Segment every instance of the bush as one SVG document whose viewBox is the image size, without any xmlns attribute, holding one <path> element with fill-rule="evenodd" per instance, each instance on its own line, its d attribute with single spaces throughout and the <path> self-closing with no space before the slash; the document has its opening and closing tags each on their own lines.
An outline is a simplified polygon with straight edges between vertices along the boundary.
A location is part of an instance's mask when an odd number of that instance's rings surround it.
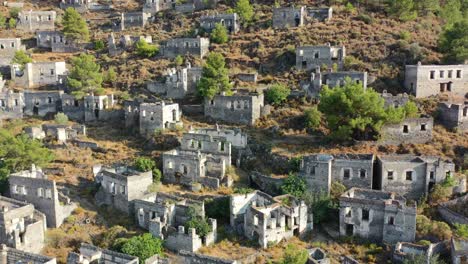
<svg viewBox="0 0 468 264">
<path fill-rule="evenodd" d="M 451 194 L 451 191 L 449 187 L 445 187 L 441 184 L 436 184 L 433 189 L 429 195 L 429 200 L 433 203 L 438 203 L 442 202 L 447 201 Z"/>
<path fill-rule="evenodd" d="M 309 255 L 307 250 L 298 248 L 296 245 L 292 244 L 288 244 L 285 250 L 284 251 L 283 257 L 280 263 L 281 264 L 305 264 L 307 261 Z"/>
<path fill-rule="evenodd" d="M 138 257 L 142 262 L 156 254 L 162 255 L 163 251 L 163 241 L 158 238 L 154 238 L 150 233 L 146 233 L 139 236 L 135 236 L 127 240 L 123 241 L 123 244 L 121 248 L 121 251 L 126 254 Z"/>
<path fill-rule="evenodd" d="M 423 215 L 417 215 L 416 220 L 416 227 L 418 236 L 431 239 L 445 240 L 448 239 L 452 236 L 452 232 L 450 228 L 447 223 L 438 221 L 433 221 Z"/>
<path fill-rule="evenodd" d="M 197 90 L 199 95 L 203 97 L 211 99 L 217 94 L 221 92 L 225 92 L 230 95 L 232 86 L 229 81 L 229 77 L 228 70 L 225 66 L 225 59 L 221 53 L 211 52 L 206 58 L 206 62 L 203 68 L 202 72 L 202 76 L 200 80 L 197 85 Z"/>
<path fill-rule="evenodd" d="M 226 28 L 220 23 L 216 23 L 214 28 L 210 35 L 210 40 L 211 38 L 212 42 L 219 44 L 223 44 L 227 42 L 229 38 L 228 37 L 228 33 Z"/>
<path fill-rule="evenodd" d="M 304 114 L 305 120 L 305 127 L 311 129 L 315 129 L 319 128 L 320 124 L 321 124 L 322 114 L 318 109 L 317 106 L 314 106 L 310 108 L 306 110 L 305 110 Z"/>
<path fill-rule="evenodd" d="M 408 42 L 411 40 L 411 33 L 409 31 L 403 30 L 401 32 L 400 30 L 399 37 L 400 39 Z"/>
<path fill-rule="evenodd" d="M 282 103 L 286 100 L 290 93 L 290 89 L 286 86 L 278 83 L 274 84 L 271 88 L 266 91 L 265 97 L 268 102 L 274 105 L 278 105 Z"/>
<path fill-rule="evenodd" d="M 135 45 L 136 53 L 139 55 L 143 57 L 149 58 L 154 56 L 159 52 L 159 48 L 155 45 L 151 45 L 146 42 L 146 41 L 147 40 L 141 39 L 137 41 Z"/>
<path fill-rule="evenodd" d="M 56 114 L 54 119 L 57 124 L 64 125 L 68 124 L 69 118 L 68 120 L 68 116 L 63 113 L 60 112 Z"/>
<path fill-rule="evenodd" d="M 9 29 L 13 29 L 17 27 L 16 26 L 17 23 L 15 19 L 9 19 L 8 24 Z"/>
<path fill-rule="evenodd" d="M 94 49 L 97 51 L 99 51 L 105 48 L 105 44 L 103 40 L 95 40 L 94 43 Z"/>
<path fill-rule="evenodd" d="M 468 239 L 468 224 L 454 224 L 455 228 L 455 235 L 459 237 L 460 238 L 464 239 Z"/>
<path fill-rule="evenodd" d="M 305 180 L 301 178 L 295 174 L 290 173 L 288 177 L 286 178 L 281 187 L 282 193 L 284 194 L 288 194 L 292 195 L 296 197 L 301 197 L 305 192 L 307 188 Z"/>
<path fill-rule="evenodd" d="M 9 12 L 10 17 L 16 19 L 18 18 L 19 12 L 21 12 L 21 9 L 18 7 L 14 7 L 10 9 Z"/>
<path fill-rule="evenodd" d="M 174 62 L 176 66 L 180 66 L 183 65 L 184 61 L 184 59 L 181 55 L 177 55 L 174 60 Z"/>
<path fill-rule="evenodd" d="M 25 65 L 32 62 L 32 59 L 27 55 L 25 51 L 21 50 L 17 51 L 16 51 L 14 56 L 11 62 L 11 64 L 17 64 L 19 65 L 21 70 L 23 70 Z"/>
<path fill-rule="evenodd" d="M 358 19 L 362 21 L 367 24 L 372 24 L 374 21 L 374 19 L 368 15 L 364 14 L 362 14 L 358 16 Z"/>
</svg>

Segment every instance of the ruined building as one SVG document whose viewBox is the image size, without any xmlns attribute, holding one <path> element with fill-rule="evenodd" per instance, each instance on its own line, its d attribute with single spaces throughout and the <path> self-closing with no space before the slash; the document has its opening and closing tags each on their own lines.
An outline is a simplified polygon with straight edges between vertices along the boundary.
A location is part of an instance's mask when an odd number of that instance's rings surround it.
<svg viewBox="0 0 468 264">
<path fill-rule="evenodd" d="M 416 200 L 428 193 L 436 183 L 440 183 L 453 176 L 455 167 L 453 162 L 438 157 L 426 156 L 404 155 L 388 155 L 377 157 L 377 169 L 376 174 L 377 178 L 375 186 L 378 189 L 389 192 L 395 192 L 405 196 L 406 198 Z"/>
<path fill-rule="evenodd" d="M 67 39 L 63 33 L 59 31 L 36 31 L 36 41 L 37 47 L 49 49 L 53 52 L 62 53 L 72 53 L 81 50 L 81 48 L 71 41 Z"/>
<path fill-rule="evenodd" d="M 127 128 L 138 128 L 140 134 L 144 136 L 151 136 L 157 131 L 161 131 L 165 129 L 175 129 L 183 125 L 181 119 L 181 112 L 177 103 L 167 103 L 163 101 L 152 103 L 147 103 L 136 100 L 134 101 L 128 101 L 124 102 L 125 118 L 125 123 Z"/>
<path fill-rule="evenodd" d="M 70 119 L 82 122 L 109 121 L 109 120 L 120 121 L 123 116 L 123 112 L 118 109 L 114 109 L 116 102 L 112 94 L 108 95 L 85 95 L 83 99 L 77 100 L 71 95 L 63 94 L 60 101 L 59 112 L 62 112 L 67 115 Z"/>
<path fill-rule="evenodd" d="M 210 8 L 215 8 L 218 3 L 219 0 L 187 0 L 182 2 L 176 1 L 175 0 L 174 8 L 176 12 L 181 13 L 192 13 L 192 12 Z"/>
<path fill-rule="evenodd" d="M 424 256 L 424 259 L 429 263 L 431 256 L 432 258 L 434 244 L 424 245 L 415 244 L 406 242 L 398 242 L 395 246 L 393 254 L 393 263 L 403 263 L 406 261 L 411 261 L 416 256 Z"/>
<path fill-rule="evenodd" d="M 71 7 L 75 9 L 80 13 L 84 13 L 88 11 L 96 11 L 109 10 L 113 8 L 112 4 L 104 4 L 100 3 L 103 1 L 91 0 L 62 0 L 60 4 L 60 8 L 63 9 L 67 9 L 65 8 Z"/>
<path fill-rule="evenodd" d="M 189 133 L 196 134 L 202 134 L 211 136 L 215 138 L 218 137 L 225 137 L 226 141 L 231 143 L 232 147 L 243 148 L 247 146 L 248 141 L 248 137 L 246 133 L 243 133 L 241 129 L 237 128 L 229 129 L 221 127 L 217 125 L 213 128 L 199 128 L 193 129 L 195 128 L 190 127 Z"/>
<path fill-rule="evenodd" d="M 33 204 L 36 209 L 45 214 L 47 222 L 47 226 L 53 228 L 57 228 L 63 223 L 64 219 L 68 217 L 77 206 L 71 202 L 69 197 L 60 192 L 54 180 L 49 180 L 47 176 L 43 173 L 41 169 L 32 165 L 31 170 L 27 170 L 11 174 L 8 179 L 11 198 Z"/>
<path fill-rule="evenodd" d="M 312 154 L 314 155 L 304 156 L 301 162 L 299 175 L 304 179 L 309 187 L 316 191 L 322 191 L 326 193 L 330 192 L 331 185 L 332 181 L 339 181 L 348 188 L 355 187 L 371 189 L 373 184 L 373 175 L 375 156 L 372 154 L 338 154 L 334 155 L 322 154 Z"/>
<path fill-rule="evenodd" d="M 26 49 L 24 45 L 22 45 L 21 40 L 20 38 L 1 38 L 0 41 L 0 66 L 8 66 L 13 58 L 16 52 L 22 50 L 24 51 Z"/>
<path fill-rule="evenodd" d="M 402 122 L 398 123 L 394 123 L 386 124 L 382 127 L 380 134 L 380 142 L 383 144 L 390 144 L 395 145 L 412 143 L 413 144 L 423 144 L 432 141 L 433 117 L 422 116 L 424 117 L 409 118 L 405 118 Z"/>
<path fill-rule="evenodd" d="M 452 237 L 450 242 L 451 250 L 451 256 L 452 264 L 464 264 L 468 262 L 468 240 L 458 239 Z"/>
<path fill-rule="evenodd" d="M 13 248 L 9 247 L 3 243 L 0 247 L 0 264 L 11 264 L 15 263 L 19 264 L 21 263 L 36 264 L 57 264 L 56 259 L 48 256 L 31 253 Z"/>
<path fill-rule="evenodd" d="M 290 7 L 285 7 L 273 8 L 273 13 L 272 24 L 273 28 L 277 28 L 281 29 L 293 27 L 300 27 L 304 25 L 305 17 L 306 19 L 307 14 L 305 6 L 300 6 L 296 8 L 292 6 Z"/>
<path fill-rule="evenodd" d="M 27 134 L 30 138 L 39 140 L 46 139 L 50 139 L 59 143 L 65 143 L 70 140 L 74 140 L 78 138 L 78 137 L 82 135 L 86 135 L 86 127 L 83 125 L 76 125 L 72 126 L 56 124 L 44 124 L 41 126 L 33 126 L 24 128 L 24 133 Z"/>
<path fill-rule="evenodd" d="M 27 11 L 23 11 L 19 12 L 17 20 L 16 29 L 23 31 L 32 32 L 43 30 L 55 30 L 56 12 L 54 11 L 34 11 L 31 10 Z"/>
<path fill-rule="evenodd" d="M 160 11 L 171 9 L 175 8 L 176 1 L 174 0 L 145 0 L 145 2 L 143 8 L 143 12 L 145 13 L 149 13 L 153 15 Z"/>
<path fill-rule="evenodd" d="M 208 187 L 216 189 L 222 186 L 231 186 L 232 180 L 226 173 L 231 163 L 231 143 L 226 141 L 226 137 L 214 137 L 209 135 L 185 133 L 182 139 L 181 145 L 179 148 L 169 151 L 163 153 L 163 170 L 164 180 L 169 183 L 181 184 L 187 186 L 191 186 L 195 183 Z"/>
<path fill-rule="evenodd" d="M 385 90 L 384 90 L 381 95 L 381 96 L 384 100 L 384 106 L 387 107 L 393 107 L 395 108 L 402 107 L 408 103 L 410 101 L 409 96 L 407 93 L 402 93 L 395 95 L 393 95 Z"/>
<path fill-rule="evenodd" d="M 151 44 L 152 42 L 152 37 L 150 36 L 137 36 L 125 35 L 121 35 L 118 41 L 116 41 L 113 31 L 108 37 L 108 48 L 110 56 L 117 56 L 121 54 L 122 52 L 127 51 L 131 51 L 134 47 L 137 42 L 141 40 L 143 40 L 147 43 Z"/>
<path fill-rule="evenodd" d="M 266 248 L 268 245 L 278 243 L 284 239 L 288 239 L 294 236 L 301 236 L 306 232 L 312 230 L 312 215 L 308 210 L 304 202 L 290 195 L 285 195 L 274 197 L 260 191 L 255 191 L 248 194 L 235 194 L 230 196 L 230 225 L 235 230 L 250 239 L 257 241 L 262 248 Z"/>
<path fill-rule="evenodd" d="M 166 58 L 174 58 L 180 54 L 180 56 L 191 55 L 195 57 L 202 58 L 209 52 L 209 48 L 210 42 L 208 38 L 195 37 L 197 38 L 177 38 L 171 39 L 161 43 L 160 50 L 161 54 Z"/>
<path fill-rule="evenodd" d="M 204 106 L 204 110 L 205 116 L 217 121 L 223 121 L 227 123 L 250 125 L 253 125 L 259 117 L 267 114 L 267 110 L 264 106 L 264 95 L 260 93 L 246 93 L 240 92 L 229 96 L 224 94 L 214 96 L 212 99 L 205 99 Z"/>
<path fill-rule="evenodd" d="M 127 166 L 116 166 L 109 168 L 102 167 L 99 165 L 93 167 L 93 172 L 95 175 L 95 181 L 101 185 L 95 197 L 96 201 L 98 205 L 109 205 L 125 213 L 130 214 L 134 212 L 133 205 L 133 201 L 142 197 L 148 193 L 148 188 L 153 182 L 153 176 L 151 171 L 141 172 Z"/>
<path fill-rule="evenodd" d="M 415 238 L 416 226 L 416 205 L 407 205 L 406 199 L 395 193 L 356 188 L 352 188 L 346 192 L 339 198 L 340 210 L 339 214 L 340 224 L 340 236 L 358 236 L 370 241 L 387 243 L 392 245 L 398 242 L 413 242 Z"/>
<path fill-rule="evenodd" d="M 30 204 L 6 197 L 0 196 L 0 203 L 2 210 L 0 213 L 0 243 L 7 245 L 9 247 L 24 251 L 35 253 L 39 253 L 42 249 L 44 245 L 46 228 L 46 219 L 45 215 L 34 209 L 34 205 Z M 28 190 L 24 188 L 18 191 L 24 192 Z"/>
<path fill-rule="evenodd" d="M 186 67 L 177 69 L 175 68 L 168 69 L 165 77 L 165 81 L 163 82 L 152 81 L 147 83 L 147 89 L 152 92 L 157 94 L 165 98 L 181 99 L 187 96 L 192 95 L 196 95 L 197 91 L 197 85 L 201 77 L 202 73 L 202 67 L 192 67 L 189 63 Z"/>
<path fill-rule="evenodd" d="M 313 249 L 309 249 L 308 252 L 309 256 L 307 261 L 306 264 L 330 264 L 330 260 L 327 256 L 326 252 L 320 248 L 311 248 Z"/>
<path fill-rule="evenodd" d="M 98 263 L 121 264 L 138 264 L 139 262 L 138 256 L 136 257 L 114 251 L 109 250 L 100 248 L 86 243 L 82 243 L 80 247 L 80 253 L 70 252 L 68 255 L 66 264 L 77 264 Z"/>
<path fill-rule="evenodd" d="M 329 44 L 324 46 L 305 46 L 297 47 L 296 52 L 296 68 L 299 70 L 311 70 L 322 67 L 325 65 L 330 69 L 335 63 L 340 71 L 341 67 L 342 68 L 346 54 L 346 50 L 344 46 L 330 46 Z"/>
<path fill-rule="evenodd" d="M 468 130 L 468 102 L 460 103 L 455 103 L 443 102 L 438 104 L 438 109 L 439 119 L 443 125 L 450 129 L 456 129 L 462 131 Z"/>
<path fill-rule="evenodd" d="M 16 93 L 11 90 L 5 89 L 0 89 L 0 120 L 5 119 L 18 119 L 23 117 L 23 108 L 25 104 L 24 99 L 24 93 Z"/>
<path fill-rule="evenodd" d="M 200 27 L 209 32 L 213 30 L 218 23 L 225 27 L 229 34 L 237 34 L 240 29 L 240 21 L 238 16 L 236 12 L 231 14 L 219 14 L 203 16 L 200 19 Z"/>
<path fill-rule="evenodd" d="M 307 8 L 308 17 L 312 19 L 319 20 L 317 21 L 323 22 L 327 22 L 331 20 L 332 18 L 333 11 L 332 7 L 327 7 L 323 8 Z"/>
<path fill-rule="evenodd" d="M 133 12 L 127 12 L 121 13 L 120 18 L 119 20 L 115 22 L 114 27 L 115 30 L 122 31 L 133 28 L 138 27 L 139 27 L 143 28 L 148 22 L 151 16 L 151 14 L 143 12 L 144 11 L 137 11 Z"/>
<path fill-rule="evenodd" d="M 60 104 L 60 101 L 64 91 L 24 91 L 24 115 L 33 116 L 45 116 L 52 113 L 54 114 L 57 113 L 57 109 Z"/>
<path fill-rule="evenodd" d="M 11 78 L 13 85 L 28 88 L 34 88 L 40 86 L 59 86 L 65 84 L 66 76 L 68 72 L 66 68 L 65 62 L 37 62 L 27 63 L 23 68 L 19 65 L 11 65 Z"/>
<path fill-rule="evenodd" d="M 416 65 L 406 65 L 405 70 L 405 76 L 404 85 L 407 90 L 417 98 L 421 98 L 445 93 L 450 94 L 457 94 L 463 96 L 468 93 L 468 64 L 458 65 L 422 65 L 420 62 Z"/>
<path fill-rule="evenodd" d="M 200 248 L 204 246 L 208 246 L 214 244 L 217 238 L 217 223 L 216 219 L 210 218 L 207 220 L 211 230 L 205 237 L 200 237 L 196 232 L 196 228 L 188 228 L 187 233 L 184 226 L 178 226 L 177 232 L 169 234 L 164 244 L 167 249 L 177 252 L 180 250 L 191 252 L 196 252 Z"/>
<path fill-rule="evenodd" d="M 348 71 L 342 72 L 329 72 L 321 73 L 319 68 L 317 68 L 316 71 L 311 73 L 310 81 L 306 82 L 301 85 L 308 95 L 313 97 L 317 97 L 322 89 L 323 85 L 326 85 L 330 88 L 344 86 L 347 80 L 362 85 L 364 89 L 367 89 L 368 77 L 367 72 L 352 72 Z"/>
</svg>

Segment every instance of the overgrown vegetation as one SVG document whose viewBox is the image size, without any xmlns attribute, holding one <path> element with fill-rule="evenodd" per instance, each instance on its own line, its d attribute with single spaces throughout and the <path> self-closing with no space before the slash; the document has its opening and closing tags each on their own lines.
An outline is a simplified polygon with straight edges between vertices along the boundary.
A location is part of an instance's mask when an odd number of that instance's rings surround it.
<svg viewBox="0 0 468 264">
<path fill-rule="evenodd" d="M 159 50 L 158 46 L 151 44 L 147 43 L 145 39 L 140 39 L 135 43 L 135 47 L 136 53 L 140 56 L 148 58 L 152 57 L 158 54 Z"/>
<path fill-rule="evenodd" d="M 16 51 L 14 56 L 11 62 L 12 64 L 16 64 L 19 65 L 21 70 L 23 70 L 26 64 L 32 62 L 32 60 L 28 54 L 26 54 L 26 52 L 22 50 L 17 50 L 19 51 Z"/>
<path fill-rule="evenodd" d="M 225 59 L 221 53 L 212 52 L 206 57 L 206 61 L 202 71 L 202 76 L 197 86 L 198 92 L 200 96 L 212 99 L 218 93 L 225 92 L 230 95 L 232 86 L 229 81 L 228 71 L 226 68 Z"/>
<path fill-rule="evenodd" d="M 74 8 L 70 7 L 65 10 L 62 21 L 63 28 L 63 32 L 66 38 L 73 41 L 81 42 L 85 42 L 89 41 L 89 30 L 86 22 Z"/>
<path fill-rule="evenodd" d="M 279 83 L 277 83 L 273 85 L 265 92 L 265 99 L 270 103 L 274 105 L 279 105 L 285 102 L 291 91 L 290 90 L 287 86 Z"/>
<path fill-rule="evenodd" d="M 143 262 L 147 259 L 155 255 L 155 254 L 162 255 L 163 253 L 163 241 L 158 238 L 154 238 L 150 233 L 146 233 L 139 236 L 135 236 L 129 239 L 125 239 L 121 240 L 122 244 L 121 251 L 126 254 L 138 257 Z"/>
<path fill-rule="evenodd" d="M 218 44 L 222 44 L 226 43 L 229 39 L 227 30 L 221 23 L 217 23 L 216 22 L 215 27 L 211 33 L 210 36 L 211 41 Z"/>
<path fill-rule="evenodd" d="M 284 182 L 281 187 L 283 194 L 288 194 L 292 195 L 296 197 L 302 197 L 305 192 L 307 188 L 305 180 L 298 176 L 299 175 L 293 174 L 291 173 L 284 181 Z"/>
<path fill-rule="evenodd" d="M 153 159 L 146 157 L 139 157 L 137 158 L 136 158 L 133 165 L 138 171 L 143 172 L 152 171 L 153 177 L 153 181 L 155 182 L 159 182 L 161 181 L 162 175 L 161 171 L 157 168 L 156 163 Z"/>
</svg>

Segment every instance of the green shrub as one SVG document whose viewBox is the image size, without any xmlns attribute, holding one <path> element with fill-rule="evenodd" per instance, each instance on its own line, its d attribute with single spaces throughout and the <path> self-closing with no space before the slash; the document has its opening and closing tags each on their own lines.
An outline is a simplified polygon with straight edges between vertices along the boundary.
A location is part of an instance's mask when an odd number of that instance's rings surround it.
<svg viewBox="0 0 468 264">
<path fill-rule="evenodd" d="M 123 241 L 121 249 L 122 252 L 129 255 L 136 256 L 143 262 L 147 259 L 156 254 L 162 255 L 163 251 L 163 241 L 158 238 L 154 238 L 150 233 L 146 233 L 139 236 L 135 236 L 129 239 Z"/>
<path fill-rule="evenodd" d="M 295 174 L 290 173 L 286 179 L 284 181 L 281 187 L 281 189 L 283 194 L 288 194 L 292 195 L 296 197 L 301 197 L 305 192 L 307 188 L 305 180 L 301 178 Z"/>
<path fill-rule="evenodd" d="M 142 39 L 141 39 L 137 41 L 135 45 L 135 49 L 137 54 L 143 57 L 149 58 L 154 56 L 159 53 L 159 48 L 155 45 L 151 45 L 146 42 L 146 40 Z"/>
<path fill-rule="evenodd" d="M 468 239 L 468 225 L 466 224 L 454 224 L 455 228 L 455 235 L 459 237 L 460 238 L 464 239 Z"/>
<path fill-rule="evenodd" d="M 318 129 L 321 123 L 322 115 L 320 111 L 318 110 L 317 106 L 314 106 L 310 108 L 306 110 L 305 110 L 304 114 L 305 120 L 305 127 L 309 128 L 310 129 Z"/>
<path fill-rule="evenodd" d="M 57 124 L 64 125 L 68 124 L 69 118 L 68 120 L 68 116 L 61 112 L 60 112 L 56 114 L 54 119 Z"/>
<path fill-rule="evenodd" d="M 274 105 L 279 105 L 285 101 L 287 101 L 286 100 L 290 93 L 290 89 L 286 86 L 282 84 L 276 83 L 278 84 L 275 84 L 270 88 L 266 91 L 265 96 L 266 100 L 270 103 Z"/>
<path fill-rule="evenodd" d="M 229 38 L 228 35 L 227 29 L 220 23 L 216 23 L 214 28 L 210 35 L 210 40 L 211 38 L 212 42 L 219 44 L 223 44 L 227 42 Z"/>
<path fill-rule="evenodd" d="M 94 49 L 97 51 L 99 51 L 105 48 L 105 44 L 103 40 L 95 40 L 94 43 Z"/>
</svg>

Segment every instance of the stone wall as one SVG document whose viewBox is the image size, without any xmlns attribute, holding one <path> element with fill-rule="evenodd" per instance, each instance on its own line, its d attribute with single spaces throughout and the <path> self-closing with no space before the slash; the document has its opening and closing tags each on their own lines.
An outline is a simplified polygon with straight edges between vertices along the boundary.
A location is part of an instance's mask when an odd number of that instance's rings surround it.
<svg viewBox="0 0 468 264">
<path fill-rule="evenodd" d="M 16 27 L 19 30 L 30 32 L 34 32 L 40 30 L 55 30 L 56 11 L 34 11 L 30 10 L 28 11 L 21 11 L 18 15 Z"/>
<path fill-rule="evenodd" d="M 432 141 L 433 117 L 422 117 L 420 118 L 408 118 L 404 119 L 401 123 L 395 124 L 388 124 L 383 126 L 381 132 L 381 138 L 380 140 L 381 144 L 386 144 L 395 145 L 411 143 L 414 144 L 423 144 Z"/>
<path fill-rule="evenodd" d="M 324 46 L 301 46 L 296 48 L 296 68 L 299 70 L 311 70 L 322 67 L 322 65 L 327 65 L 328 68 L 332 68 L 333 64 L 337 64 L 339 70 L 342 68 L 346 54 L 346 50 L 344 46 L 334 46 L 326 45 Z"/>
<path fill-rule="evenodd" d="M 444 102 L 439 104 L 437 111 L 439 121 L 449 129 L 455 129 L 463 131 L 468 130 L 468 103 L 465 102 L 464 104 L 459 103 L 459 104 L 455 103 L 451 104 L 451 103 Z"/>
<path fill-rule="evenodd" d="M 293 27 L 299 27 L 304 25 L 304 21 L 307 14 L 304 6 L 300 6 L 296 8 L 294 7 L 286 7 L 274 8 L 273 11 L 272 24 L 273 28 L 277 28 L 281 29 Z"/>
<path fill-rule="evenodd" d="M 19 263 L 42 264 L 56 264 L 56 259 L 42 255 L 31 253 L 25 251 L 19 250 L 12 248 L 8 248 L 4 243 L 0 249 L 0 264 Z"/>
<path fill-rule="evenodd" d="M 217 14 L 213 15 L 203 16 L 200 19 L 200 27 L 209 32 L 210 31 L 214 29 L 216 24 L 220 24 L 225 27 L 229 34 L 236 34 L 240 29 L 240 22 L 237 13 L 232 13 L 234 14 Z"/>
<path fill-rule="evenodd" d="M 257 186 L 262 191 L 267 193 L 271 195 L 279 195 L 282 193 L 281 188 L 285 178 L 275 178 L 270 176 L 264 175 L 258 172 L 254 171 L 251 171 L 249 177 L 250 185 Z"/>
<path fill-rule="evenodd" d="M 68 74 L 64 60 L 63 62 L 39 62 L 27 63 L 24 67 L 24 69 L 20 69 L 18 65 L 13 65 L 11 68 L 11 78 L 14 84 L 18 86 L 23 86 L 27 88 L 32 88 L 51 85 L 52 86 L 60 86 L 65 84 L 65 76 Z"/>
<path fill-rule="evenodd" d="M 190 252 L 195 252 L 203 246 L 208 246 L 216 242 L 216 238 L 217 228 L 215 219 L 208 219 L 208 222 L 211 227 L 211 231 L 206 236 L 203 241 L 201 237 L 197 234 L 195 228 L 189 228 L 186 234 L 184 226 L 179 226 L 177 232 L 169 235 L 165 241 L 165 247 L 170 250 L 178 252 L 178 251 L 182 250 Z"/>
<path fill-rule="evenodd" d="M 199 37 L 195 38 L 177 38 L 171 39 L 161 44 L 161 53 L 164 57 L 169 58 L 174 58 L 179 55 L 184 56 L 188 54 L 197 57 L 202 58 L 209 52 L 209 48 L 210 42 L 208 38 L 202 38 Z"/>
<path fill-rule="evenodd" d="M 190 251 L 180 250 L 179 252 L 179 256 L 181 256 L 183 260 L 183 264 L 197 264 L 201 263 L 206 264 L 238 264 L 239 262 L 235 260 L 229 260 L 201 254 L 189 252 Z"/>
<path fill-rule="evenodd" d="M 454 206 L 459 205 L 457 206 L 462 207 L 464 204 L 468 204 L 468 194 L 456 199 L 440 204 L 437 208 L 441 217 L 447 222 L 452 225 L 457 224 L 463 224 L 468 225 L 468 217 L 460 213 L 456 212 L 449 208 L 449 206 Z"/>
<path fill-rule="evenodd" d="M 223 121 L 229 123 L 250 125 L 254 124 L 256 120 L 262 116 L 262 112 L 264 105 L 264 99 L 263 94 L 239 95 L 234 94 L 233 96 L 219 95 L 215 96 L 212 100 L 205 99 L 204 110 L 206 116 L 217 121 Z"/>
</svg>

